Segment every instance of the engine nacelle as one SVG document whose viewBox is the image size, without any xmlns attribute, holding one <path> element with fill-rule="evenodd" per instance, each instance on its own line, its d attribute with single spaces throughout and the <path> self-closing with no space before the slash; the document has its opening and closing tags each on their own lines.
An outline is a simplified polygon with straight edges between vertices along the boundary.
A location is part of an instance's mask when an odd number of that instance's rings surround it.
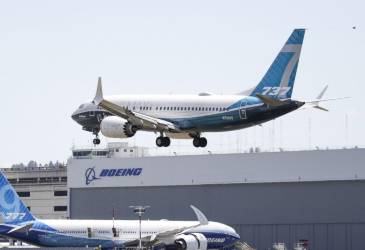
<svg viewBox="0 0 365 250">
<path fill-rule="evenodd" d="M 178 250 L 207 250 L 207 247 L 208 243 L 207 239 L 203 234 L 199 233 L 190 233 L 192 234 L 183 235 L 179 236 L 179 238 L 175 240 L 175 244 Z"/>
<path fill-rule="evenodd" d="M 134 136 L 137 130 L 137 128 L 131 124 L 126 120 L 120 117 L 114 116 L 109 116 L 104 118 L 101 122 L 100 126 L 100 130 L 103 135 L 110 138 L 126 138 Z"/>
</svg>

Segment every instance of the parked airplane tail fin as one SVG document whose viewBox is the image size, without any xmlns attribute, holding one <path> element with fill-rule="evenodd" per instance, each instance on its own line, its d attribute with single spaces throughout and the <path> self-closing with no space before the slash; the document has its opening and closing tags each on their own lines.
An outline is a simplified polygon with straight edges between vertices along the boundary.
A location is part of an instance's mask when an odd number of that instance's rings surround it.
<svg viewBox="0 0 365 250">
<path fill-rule="evenodd" d="M 35 219 L 28 209 L 19 197 L 16 192 L 2 172 L 0 170 L 0 215 L 4 223 L 9 224 L 13 224 L 17 225 L 26 222 L 35 220 Z"/>
<path fill-rule="evenodd" d="M 258 94 L 269 96 L 273 98 L 280 99 L 284 99 L 291 98 L 297 70 L 300 54 L 305 32 L 305 29 L 295 29 L 292 33 L 287 41 L 275 59 L 262 79 L 256 87 L 248 94 L 251 96 L 255 96 Z"/>
</svg>

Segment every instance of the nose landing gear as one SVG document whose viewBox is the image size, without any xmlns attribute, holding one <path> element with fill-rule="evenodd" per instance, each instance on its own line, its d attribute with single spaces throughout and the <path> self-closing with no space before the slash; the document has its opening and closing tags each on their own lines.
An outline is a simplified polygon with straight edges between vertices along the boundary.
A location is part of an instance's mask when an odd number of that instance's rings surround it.
<svg viewBox="0 0 365 250">
<path fill-rule="evenodd" d="M 99 138 L 95 138 L 94 140 L 93 138 L 93 144 L 95 145 L 99 145 L 100 143 L 100 139 Z"/>
<path fill-rule="evenodd" d="M 94 140 L 93 138 L 93 143 L 95 146 L 100 144 L 101 141 L 100 140 L 98 134 L 98 132 L 93 132 L 93 133 L 95 136 Z"/>
</svg>

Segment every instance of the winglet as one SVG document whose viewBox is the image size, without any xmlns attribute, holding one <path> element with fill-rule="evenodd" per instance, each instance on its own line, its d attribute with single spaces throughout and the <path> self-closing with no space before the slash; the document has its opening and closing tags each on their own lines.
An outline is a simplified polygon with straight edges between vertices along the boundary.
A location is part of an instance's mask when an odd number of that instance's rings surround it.
<svg viewBox="0 0 365 250">
<path fill-rule="evenodd" d="M 322 99 L 322 98 L 328 87 L 328 86 L 327 84 L 317 97 L 317 99 Z"/>
<path fill-rule="evenodd" d="M 205 215 L 204 215 L 202 211 L 199 210 L 199 209 L 192 205 L 190 205 L 190 206 L 196 215 L 198 220 L 201 226 L 202 225 L 207 225 L 209 222 Z"/>
<path fill-rule="evenodd" d="M 99 76 L 98 81 L 97 88 L 95 96 L 93 102 L 94 104 L 98 105 L 103 99 L 102 82 L 102 78 L 100 77 Z"/>
<path fill-rule="evenodd" d="M 313 104 L 313 108 L 317 108 L 316 109 L 328 112 L 329 111 L 328 109 L 323 107 L 319 105 L 319 103 L 322 98 L 328 87 L 328 85 L 326 85 L 322 91 L 321 91 L 317 97 L 317 99 L 318 101 Z"/>
</svg>

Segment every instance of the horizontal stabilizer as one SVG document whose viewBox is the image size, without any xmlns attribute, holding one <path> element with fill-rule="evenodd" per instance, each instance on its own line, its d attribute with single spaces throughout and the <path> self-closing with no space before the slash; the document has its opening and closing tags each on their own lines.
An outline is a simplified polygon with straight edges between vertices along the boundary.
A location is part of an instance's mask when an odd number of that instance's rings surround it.
<svg viewBox="0 0 365 250">
<path fill-rule="evenodd" d="M 285 102 L 278 99 L 274 99 L 270 97 L 260 94 L 256 94 L 256 95 L 260 100 L 266 104 L 267 104 L 271 106 L 279 106 L 284 104 Z"/>
<path fill-rule="evenodd" d="M 328 113 L 329 110 L 325 108 L 318 105 L 312 107 L 323 111 L 327 111 Z"/>
<path fill-rule="evenodd" d="M 30 223 L 16 227 L 10 230 L 8 233 L 15 233 L 13 232 L 21 233 L 25 233 L 29 232 L 30 228 L 32 227 L 34 223 L 32 223 L 34 222 Z"/>
</svg>

